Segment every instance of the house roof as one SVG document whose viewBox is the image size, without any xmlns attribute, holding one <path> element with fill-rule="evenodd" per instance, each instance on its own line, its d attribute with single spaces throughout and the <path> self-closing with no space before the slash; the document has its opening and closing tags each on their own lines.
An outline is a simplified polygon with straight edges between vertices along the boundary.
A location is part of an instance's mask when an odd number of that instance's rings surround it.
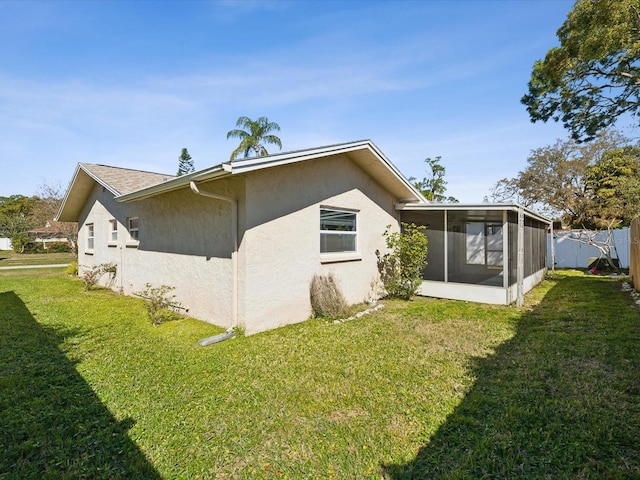
<svg viewBox="0 0 640 480">
<path fill-rule="evenodd" d="M 28 233 L 41 234 L 53 234 L 62 233 L 62 227 L 61 222 L 52 221 L 47 223 L 44 227 L 39 227 L 32 229 L 28 230 Z"/>
<path fill-rule="evenodd" d="M 60 221 L 77 221 L 81 210 L 96 183 L 108 190 L 116 197 L 131 193 L 137 190 L 142 189 L 165 182 L 176 177 L 169 175 L 156 173 L 117 167 L 85 163 L 78 163 L 71 182 L 56 218 Z"/>
<path fill-rule="evenodd" d="M 240 174 L 244 174 L 262 169 L 280 166 L 338 155 L 345 155 L 367 172 L 400 201 L 405 203 L 420 202 L 428 202 L 422 195 L 400 172 L 370 140 L 363 140 L 354 142 L 332 145 L 315 148 L 236 160 L 219 164 L 209 168 L 176 178 L 161 185 L 150 186 L 119 197 L 117 201 L 128 202 L 146 198 L 187 186 L 192 181 L 197 183 Z"/>
<path fill-rule="evenodd" d="M 294 163 L 339 155 L 345 155 L 364 170 L 403 203 L 428 202 L 415 187 L 400 172 L 370 140 L 359 141 L 257 157 L 224 162 L 189 174 L 177 177 L 105 166 L 80 163 L 56 218 L 62 221 L 76 221 L 95 181 L 112 192 L 118 202 L 132 202 L 187 187 L 191 181 L 197 183 Z"/>
</svg>

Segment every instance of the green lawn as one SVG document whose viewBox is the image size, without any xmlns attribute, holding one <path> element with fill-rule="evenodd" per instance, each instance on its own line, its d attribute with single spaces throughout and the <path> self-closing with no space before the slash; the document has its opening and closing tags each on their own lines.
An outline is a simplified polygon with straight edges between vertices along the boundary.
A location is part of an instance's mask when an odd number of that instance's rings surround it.
<svg viewBox="0 0 640 480">
<path fill-rule="evenodd" d="M 10 250 L 0 250 L 0 267 L 11 266 L 49 265 L 69 263 L 76 260 L 76 255 L 71 253 L 56 253 L 34 254 L 22 254 L 16 253 Z"/>
<path fill-rule="evenodd" d="M 60 269 L 0 271 L 0 479 L 86 478 L 95 479 L 273 479 L 434 479 L 521 478 L 640 479 L 640 313 L 615 280 L 563 271 L 530 293 L 525 308 L 497 307 L 432 299 L 418 299 L 409 303 L 389 301 L 381 312 L 340 324 L 318 320 L 200 348 L 196 340 L 222 330 L 190 318 L 152 327 L 140 299 L 118 296 L 107 290 L 83 291 L 81 281 L 66 277 Z"/>
</svg>

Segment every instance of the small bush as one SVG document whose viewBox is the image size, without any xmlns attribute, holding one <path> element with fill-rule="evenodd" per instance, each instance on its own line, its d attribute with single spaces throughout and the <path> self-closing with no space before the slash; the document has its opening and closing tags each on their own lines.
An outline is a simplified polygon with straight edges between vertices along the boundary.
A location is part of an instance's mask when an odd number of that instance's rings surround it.
<svg viewBox="0 0 640 480">
<path fill-rule="evenodd" d="M 151 284 L 147 283 L 143 291 L 134 293 L 135 295 L 147 300 L 146 307 L 149 318 L 153 325 L 158 325 L 167 321 L 174 320 L 179 318 L 178 311 L 183 310 L 188 311 L 180 303 L 175 301 L 175 295 L 168 295 L 175 287 L 164 285 L 154 288 Z"/>
<path fill-rule="evenodd" d="M 104 263 L 102 264 L 83 267 L 84 270 L 80 277 L 84 284 L 85 291 L 90 290 L 96 286 L 103 275 L 109 274 L 108 286 L 111 286 L 115 280 L 115 278 L 117 271 L 117 266 L 113 263 Z"/>
<path fill-rule="evenodd" d="M 66 267 L 65 272 L 68 275 L 73 276 L 77 276 L 78 274 L 78 263 L 77 261 L 73 261 Z"/>
<path fill-rule="evenodd" d="M 338 318 L 344 315 L 347 308 L 347 302 L 341 290 L 337 279 L 331 273 L 327 275 L 314 275 L 311 281 L 310 288 L 310 297 L 313 314 L 316 317 L 321 317 Z"/>
<path fill-rule="evenodd" d="M 11 243 L 14 253 L 24 253 L 25 249 L 28 242 L 28 234 L 25 232 L 24 232 L 13 235 L 11 238 Z"/>
<path fill-rule="evenodd" d="M 402 232 L 390 232 L 390 226 L 388 226 L 383 235 L 390 252 L 382 255 L 376 250 L 377 262 L 381 280 L 388 297 L 399 298 L 408 300 L 416 293 L 422 281 L 422 272 L 427 264 L 428 241 L 424 233 L 426 226 L 417 226 L 413 223 L 409 224 L 402 222 Z"/>
</svg>

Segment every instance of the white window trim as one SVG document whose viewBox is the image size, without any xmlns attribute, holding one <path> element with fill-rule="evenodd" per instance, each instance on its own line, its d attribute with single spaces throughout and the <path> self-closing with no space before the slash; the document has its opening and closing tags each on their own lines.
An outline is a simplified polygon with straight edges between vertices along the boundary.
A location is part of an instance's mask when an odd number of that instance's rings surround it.
<svg viewBox="0 0 640 480">
<path fill-rule="evenodd" d="M 359 247 L 359 210 L 331 206 L 321 205 L 319 214 L 321 219 L 322 211 L 325 210 L 347 213 L 351 214 L 355 214 L 355 231 L 351 232 L 346 231 L 342 232 L 339 232 L 340 235 L 351 235 L 355 236 L 355 251 L 337 252 L 320 252 L 320 259 L 321 263 L 333 263 L 362 260 L 362 258 Z M 319 230 L 320 237 L 324 234 L 337 234 L 339 233 L 333 230 Z"/>
<path fill-rule="evenodd" d="M 503 269 L 504 257 L 501 265 L 490 261 L 491 254 L 499 253 L 501 257 L 503 257 L 503 238 L 499 248 L 491 248 L 488 232 L 490 227 L 499 227 L 502 236 L 503 226 L 501 223 L 489 221 L 478 221 L 474 222 L 466 222 L 465 232 L 466 252 L 466 261 L 467 265 L 481 265 L 491 269 Z"/>
<path fill-rule="evenodd" d="M 113 219 L 109 220 L 109 237 L 108 241 L 109 245 L 113 245 L 117 244 L 118 238 L 118 223 L 116 219 Z"/>
<path fill-rule="evenodd" d="M 86 251 L 91 253 L 94 251 L 95 241 L 95 228 L 94 223 L 87 223 L 86 226 L 87 228 L 86 233 L 87 231 L 86 242 Z"/>
<path fill-rule="evenodd" d="M 485 251 L 487 268 L 492 269 L 503 269 L 504 265 L 504 251 L 503 224 L 496 222 L 485 222 Z M 498 227 L 500 231 L 500 236 L 498 237 L 500 241 L 499 248 L 493 247 L 490 243 L 492 235 L 488 235 L 490 227 Z M 491 262 L 491 259 L 497 253 L 502 263 Z"/>
</svg>

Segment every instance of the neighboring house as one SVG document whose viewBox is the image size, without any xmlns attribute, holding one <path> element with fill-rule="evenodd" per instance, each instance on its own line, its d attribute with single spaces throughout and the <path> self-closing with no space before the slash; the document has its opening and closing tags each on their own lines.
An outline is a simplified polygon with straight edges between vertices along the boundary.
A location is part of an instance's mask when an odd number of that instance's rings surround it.
<svg viewBox="0 0 640 480">
<path fill-rule="evenodd" d="M 47 221 L 46 226 L 32 229 L 28 231 L 29 242 L 40 243 L 45 250 L 53 243 L 69 243 L 68 239 L 60 226 L 60 222 L 52 221 Z"/>
<path fill-rule="evenodd" d="M 104 263 L 117 264 L 115 288 L 128 295 L 143 290 L 146 284 L 175 286 L 176 299 L 189 309 L 190 315 L 224 327 L 243 326 L 248 334 L 306 320 L 311 314 L 309 287 L 313 274 L 335 274 L 349 303 L 363 302 L 371 293 L 371 282 L 378 277 L 375 251 L 386 249 L 382 234 L 388 225 L 398 232 L 401 220 L 427 224 L 430 247 L 422 294 L 454 298 L 465 297 L 465 291 L 472 291 L 463 299 L 508 304 L 518 299 L 544 275 L 546 220 L 517 205 L 454 206 L 430 204 L 371 141 L 362 141 L 254 158 L 236 160 L 178 177 L 92 164 L 79 163 L 56 220 L 79 222 L 78 248 L 80 269 Z M 520 264 L 515 257 L 519 244 L 523 250 Z M 540 228 L 542 241 L 534 234 Z"/>
</svg>

